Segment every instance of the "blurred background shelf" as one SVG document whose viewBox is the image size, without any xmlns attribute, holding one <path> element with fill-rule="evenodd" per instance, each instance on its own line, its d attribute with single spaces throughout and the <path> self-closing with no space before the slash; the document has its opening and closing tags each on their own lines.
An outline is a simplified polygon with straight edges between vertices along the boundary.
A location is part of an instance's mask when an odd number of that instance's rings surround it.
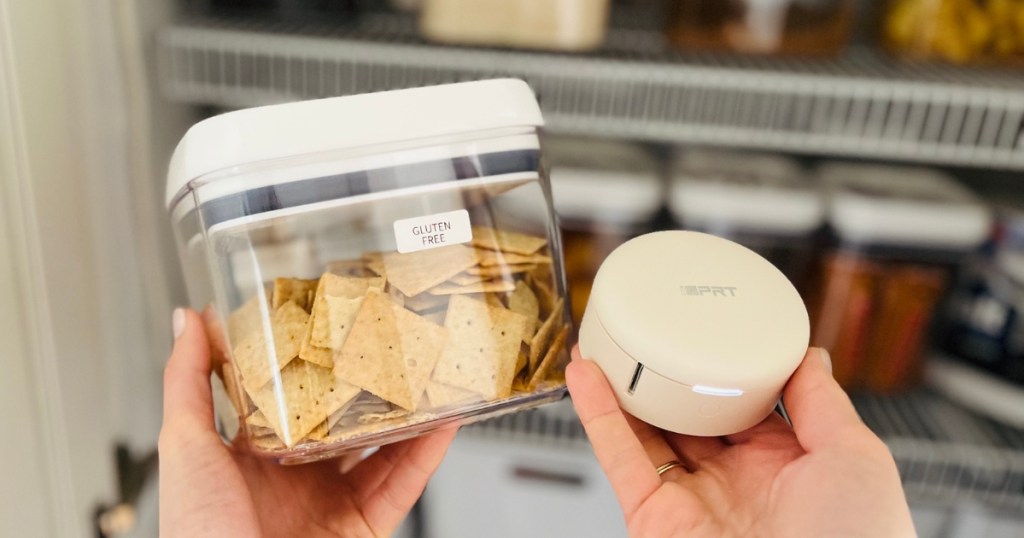
<svg viewBox="0 0 1024 538">
<path fill-rule="evenodd" d="M 673 143 L 690 143 L 1024 171 L 1024 74 L 902 62 L 856 47 L 838 59 L 763 58 L 737 55 L 682 52 L 669 48 L 658 30 L 616 19 L 602 49 L 590 54 L 545 53 L 436 45 L 419 38 L 413 17 L 372 12 L 353 21 L 334 24 L 271 21 L 211 17 L 191 18 L 167 27 L 157 35 L 162 91 L 175 101 L 229 108 L 499 76 L 523 77 L 537 91 L 551 132 Z"/>
<path fill-rule="evenodd" d="M 971 500 L 999 510 L 1020 511 L 1024 505 L 1024 432 L 968 411 L 933 392 L 923 390 L 897 396 L 853 395 L 854 402 L 866 424 L 886 441 L 897 463 L 909 499 L 913 502 L 935 502 L 952 505 L 959 501 Z"/>
<path fill-rule="evenodd" d="M 933 391 L 922 389 L 913 392 L 891 396 L 855 394 L 853 400 L 865 423 L 883 438 L 894 454 L 910 503 L 949 506 L 969 501 L 990 510 L 1010 513 L 1024 509 L 1024 430 L 1013 428 L 966 410 Z M 491 420 L 464 428 L 462 436 L 473 439 L 563 449 L 578 449 L 588 452 L 585 433 L 567 401 L 557 405 Z"/>
</svg>

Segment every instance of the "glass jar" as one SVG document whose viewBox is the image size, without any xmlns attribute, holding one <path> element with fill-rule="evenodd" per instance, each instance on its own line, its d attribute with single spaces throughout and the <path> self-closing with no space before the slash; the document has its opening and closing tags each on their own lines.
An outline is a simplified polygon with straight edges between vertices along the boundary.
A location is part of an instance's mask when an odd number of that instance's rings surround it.
<svg viewBox="0 0 1024 538">
<path fill-rule="evenodd" d="M 600 46 L 605 36 L 610 1 L 605 0 L 423 0 L 420 18 L 421 31 L 429 39 L 446 43 L 576 51 L 588 50 Z"/>
<path fill-rule="evenodd" d="M 215 352 L 213 369 L 224 388 L 217 411 L 226 436 L 255 452 L 288 464 L 311 461 L 411 437 L 454 422 L 465 423 L 557 400 L 565 396 L 564 371 L 571 337 L 558 233 L 550 207 L 549 184 L 541 168 L 537 130 L 543 123 L 532 91 L 520 80 L 493 80 L 302 102 L 233 112 L 198 123 L 185 135 L 172 158 L 168 183 L 168 203 L 193 307 L 203 310 Z M 514 210 L 524 198 L 543 210 L 526 215 Z"/>
<path fill-rule="evenodd" d="M 783 54 L 813 56 L 835 55 L 842 51 L 848 41 L 854 21 L 853 1 L 848 0 L 675 0 L 667 32 L 669 40 L 680 47 L 702 49 L 721 49 L 754 54 Z"/>
<path fill-rule="evenodd" d="M 884 12 L 881 31 L 884 45 L 895 54 L 912 59 L 934 59 L 960 64 L 997 64 L 1017 66 L 1024 65 L 1024 0 L 890 0 Z"/>
<path fill-rule="evenodd" d="M 908 389 L 920 379 L 922 359 L 935 313 L 951 284 L 955 271 L 989 233 L 990 212 L 968 191 L 944 174 L 924 169 L 835 163 L 822 166 L 818 173 L 828 192 L 828 223 L 833 234 L 832 244 L 822 261 L 809 298 L 812 329 L 811 345 L 825 347 L 831 353 L 834 377 L 846 388 L 864 387 L 875 392 L 891 392 Z"/>
</svg>

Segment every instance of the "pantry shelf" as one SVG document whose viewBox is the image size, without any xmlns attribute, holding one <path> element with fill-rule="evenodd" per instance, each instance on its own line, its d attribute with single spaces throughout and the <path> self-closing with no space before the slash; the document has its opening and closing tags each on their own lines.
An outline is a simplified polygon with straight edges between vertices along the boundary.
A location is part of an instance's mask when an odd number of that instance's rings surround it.
<svg viewBox="0 0 1024 538">
<path fill-rule="evenodd" d="M 906 63 L 856 49 L 834 60 L 767 58 L 678 52 L 667 47 L 658 31 L 614 25 L 603 49 L 585 55 L 446 46 L 425 42 L 417 35 L 415 21 L 405 16 L 373 12 L 347 24 L 289 23 L 207 17 L 188 19 L 160 31 L 157 43 L 162 91 L 175 101 L 231 108 L 499 76 L 523 77 L 536 90 L 551 132 L 673 143 L 703 144 L 1024 171 L 1024 74 Z"/>
<path fill-rule="evenodd" d="M 1024 432 L 993 421 L 964 409 L 932 391 L 921 390 L 894 396 L 854 394 L 853 401 L 865 423 L 885 441 L 896 461 L 909 501 L 952 506 L 956 503 L 969 500 L 996 510 L 1018 513 L 1024 509 Z M 464 435 L 504 442 L 516 441 L 536 445 L 586 449 L 587 441 L 582 426 L 565 404 L 561 404 L 507 416 L 470 426 L 464 429 Z"/>
</svg>

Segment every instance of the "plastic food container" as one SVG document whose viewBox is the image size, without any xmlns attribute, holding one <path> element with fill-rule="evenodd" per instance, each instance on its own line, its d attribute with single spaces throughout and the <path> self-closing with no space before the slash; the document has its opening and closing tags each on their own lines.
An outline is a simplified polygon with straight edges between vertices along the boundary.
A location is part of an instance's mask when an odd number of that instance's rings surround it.
<svg viewBox="0 0 1024 538">
<path fill-rule="evenodd" d="M 811 56 L 835 55 L 842 51 L 850 36 L 854 20 L 854 3 L 850 0 L 675 0 L 667 33 L 669 40 L 682 48 L 719 49 L 758 54 L 785 54 Z"/>
<path fill-rule="evenodd" d="M 918 379 L 921 368 L 921 356 L 935 312 L 952 282 L 953 273 L 988 234 L 990 223 L 990 212 L 969 192 L 944 174 L 924 169 L 841 164 L 823 165 L 819 173 L 829 192 L 829 221 L 836 245 L 823 258 L 811 296 L 812 345 L 826 347 L 831 353 L 834 377 L 847 388 L 862 386 L 877 392 L 890 392 L 910 388 Z"/>
<path fill-rule="evenodd" d="M 597 270 L 606 257 L 616 248 L 627 240 L 652 230 L 655 217 L 663 205 L 664 188 L 656 159 L 641 146 L 607 141 L 562 138 L 545 140 L 545 154 L 549 163 L 555 210 L 560 219 L 566 274 L 571 297 L 573 319 L 578 324 L 581 320 Z"/>
<path fill-rule="evenodd" d="M 604 39 L 610 0 L 423 0 L 421 11 L 421 30 L 426 37 L 436 41 L 460 44 L 502 46 L 575 51 L 592 49 L 600 45 Z"/>
<path fill-rule="evenodd" d="M 422 4 L 422 0 L 388 0 L 393 10 L 405 12 L 415 12 L 419 10 Z"/>
<path fill-rule="evenodd" d="M 1003 64 L 1017 66 L 1024 65 L 1024 0 L 889 0 L 882 25 L 883 43 L 893 52 L 909 58 L 922 59 L 938 59 L 954 63 Z"/>
<path fill-rule="evenodd" d="M 535 207 L 550 208 L 548 181 L 541 169 L 537 130 L 543 122 L 532 91 L 520 80 L 493 80 L 302 102 L 229 113 L 197 124 L 183 137 L 170 163 L 167 199 L 193 307 L 205 310 L 214 349 L 214 369 L 225 390 L 217 411 L 226 435 L 255 452 L 289 464 L 326 458 L 345 451 L 394 442 L 455 422 L 467 423 L 562 398 L 570 332 L 558 235 L 550 209 L 522 216 L 508 199 L 530 199 Z"/>
<path fill-rule="evenodd" d="M 998 214 L 996 230 L 990 243 L 975 255 L 953 293 L 947 312 L 949 317 L 947 330 L 943 334 L 943 346 L 955 356 L 982 368 L 1001 378 L 1024 386 L 1024 213 L 1020 209 L 1002 208 Z"/>
<path fill-rule="evenodd" d="M 804 291 L 817 256 L 819 233 L 824 221 L 824 205 L 819 189 L 795 161 L 776 155 L 706 150 L 682 151 L 675 160 L 669 205 L 678 225 L 684 229 L 705 232 L 735 241 L 757 252 L 781 270 L 800 292 Z"/>
<path fill-rule="evenodd" d="M 215 15 L 238 16 L 250 17 L 254 16 L 297 21 L 322 20 L 326 18 L 330 20 L 349 20 L 358 15 L 359 9 L 357 0 L 333 0 L 329 1 L 317 0 L 200 0 L 189 4 L 205 7 Z"/>
</svg>

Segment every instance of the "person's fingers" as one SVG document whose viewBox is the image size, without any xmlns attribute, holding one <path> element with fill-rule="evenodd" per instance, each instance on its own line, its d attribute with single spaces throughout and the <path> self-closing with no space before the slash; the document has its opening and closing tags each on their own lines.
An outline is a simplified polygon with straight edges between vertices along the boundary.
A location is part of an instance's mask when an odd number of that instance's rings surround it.
<svg viewBox="0 0 1024 538">
<path fill-rule="evenodd" d="M 627 422 L 603 373 L 594 362 L 577 358 L 566 368 L 566 377 L 573 404 L 581 420 L 599 462 L 608 477 L 628 521 L 638 508 L 662 483 L 644 448 Z"/>
<path fill-rule="evenodd" d="M 668 443 L 679 456 L 681 461 L 693 472 L 698 471 L 706 460 L 716 457 L 729 447 L 720 437 L 704 437 L 681 434 L 669 433 L 665 435 Z"/>
<path fill-rule="evenodd" d="M 402 443 L 409 444 L 405 453 L 363 505 L 363 512 L 368 523 L 377 535 L 391 535 L 420 497 L 429 479 L 437 469 L 441 462 L 457 432 L 458 428 L 453 426 Z"/>
<path fill-rule="evenodd" d="M 371 454 L 368 454 L 364 451 L 356 450 L 344 454 L 337 459 L 337 468 L 342 474 L 346 474 L 354 468 Z"/>
<path fill-rule="evenodd" d="M 357 498 L 361 503 L 374 494 L 379 487 L 396 466 L 404 458 L 411 448 L 413 440 L 386 445 L 381 447 L 368 457 L 349 469 L 347 473 L 353 486 Z M 341 458 L 352 457 L 346 455 Z"/>
<path fill-rule="evenodd" d="M 803 361 L 784 388 L 783 400 L 799 442 L 808 452 L 831 444 L 848 442 L 848 436 L 853 429 L 859 431 L 865 428 L 847 395 L 832 377 L 827 366 L 830 362 L 826 351 L 820 348 L 810 348 Z"/>
<path fill-rule="evenodd" d="M 199 313 L 206 329 L 206 335 L 209 340 L 210 358 L 211 366 L 213 371 L 219 372 L 228 359 L 229 353 L 229 347 L 226 341 L 226 333 L 218 315 L 211 304 Z"/>
<path fill-rule="evenodd" d="M 627 413 L 622 413 L 634 434 L 643 447 L 650 461 L 655 467 L 680 458 L 675 451 L 668 443 L 665 438 L 665 434 L 659 429 L 638 419 Z M 694 469 L 689 466 L 689 462 L 684 462 L 688 469 Z"/>
<path fill-rule="evenodd" d="M 659 429 L 623 411 L 623 416 L 636 437 L 643 447 L 651 463 L 656 467 L 670 462 L 674 460 L 681 460 L 685 468 L 678 467 L 668 472 L 673 476 L 678 473 L 684 473 L 695 468 L 685 457 L 681 457 L 676 451 L 666 440 L 666 433 Z M 573 347 L 573 360 L 582 360 L 577 347 Z M 672 478 L 663 474 L 662 478 Z"/>
<path fill-rule="evenodd" d="M 176 337 L 172 353 L 166 365 L 164 375 L 164 406 L 163 421 L 165 425 L 181 422 L 191 423 L 209 431 L 214 432 L 212 396 L 210 381 L 211 370 L 208 341 L 201 317 L 192 310 L 179 309 L 174 312 L 173 321 Z"/>
<path fill-rule="evenodd" d="M 740 445 L 755 441 L 762 441 L 770 438 L 774 440 L 789 440 L 796 444 L 794 431 L 784 418 L 772 411 L 763 421 L 752 427 L 744 431 L 725 436 L 724 441 L 730 445 Z"/>
</svg>

